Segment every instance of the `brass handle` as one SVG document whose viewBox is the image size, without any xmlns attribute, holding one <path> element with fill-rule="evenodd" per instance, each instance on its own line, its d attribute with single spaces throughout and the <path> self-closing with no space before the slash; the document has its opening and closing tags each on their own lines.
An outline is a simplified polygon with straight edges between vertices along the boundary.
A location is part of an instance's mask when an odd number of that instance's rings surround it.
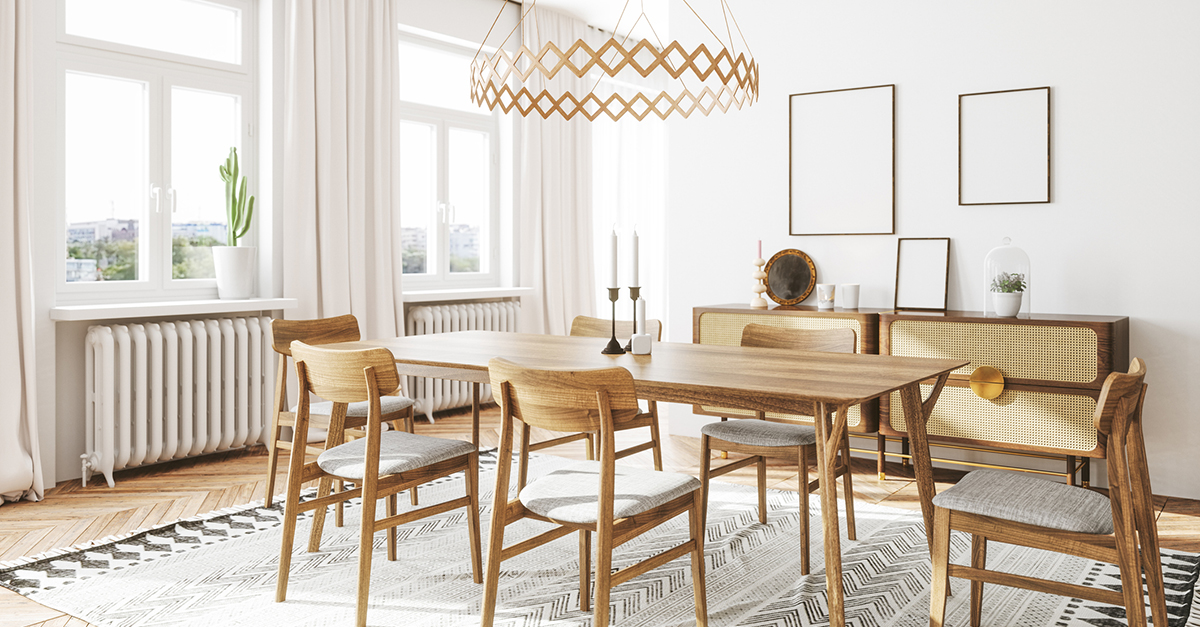
<svg viewBox="0 0 1200 627">
<path fill-rule="evenodd" d="M 1005 383 L 1004 376 L 998 369 L 988 366 L 980 366 L 971 375 L 969 381 L 972 391 L 981 398 L 989 400 L 994 399 L 1001 395 L 1004 391 Z"/>
</svg>

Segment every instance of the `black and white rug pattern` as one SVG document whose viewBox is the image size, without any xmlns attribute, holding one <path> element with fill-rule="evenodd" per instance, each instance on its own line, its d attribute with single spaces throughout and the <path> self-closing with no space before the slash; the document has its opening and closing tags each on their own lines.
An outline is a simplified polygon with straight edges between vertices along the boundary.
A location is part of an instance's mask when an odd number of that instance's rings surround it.
<svg viewBox="0 0 1200 627">
<path fill-rule="evenodd" d="M 358 551 L 357 507 L 349 508 L 345 527 L 335 528 L 329 519 L 320 553 L 306 553 L 308 516 L 298 525 L 287 602 L 274 603 L 282 507 L 262 508 L 261 503 L 219 512 L 79 548 L 0 565 L 0 584 L 32 599 L 101 626 L 184 625 L 345 625 L 353 621 Z M 711 493 L 706 542 L 707 591 L 711 626 L 815 626 L 828 624 L 819 524 L 813 525 L 812 575 L 800 576 L 795 547 L 799 537 L 797 493 L 770 491 L 770 524 L 757 524 L 755 492 L 749 487 L 715 484 Z M 471 581 L 465 515 L 459 509 L 400 528 L 401 555 L 397 563 L 385 560 L 383 534 L 376 534 L 368 622 L 372 625 L 478 625 L 482 588 Z M 929 559 L 919 513 L 857 503 L 858 542 L 842 539 L 848 625 L 909 627 L 928 625 Z M 496 626 L 590 625 L 590 614 L 578 611 L 578 560 L 576 538 L 572 535 L 503 563 Z M 690 563 L 684 557 L 619 586 L 613 593 L 613 624 L 647 627 L 694 624 Z M 1123 608 L 987 585 L 984 610 L 986 624 L 1058 627 L 1107 627 L 1125 624 Z M 1061 580 L 1120 589 L 1117 568 L 1078 558 L 990 543 L 988 566 L 1012 572 L 1041 572 Z M 1200 612 L 1191 612 L 1200 566 L 1200 556 L 1169 551 L 1163 555 L 1172 627 L 1200 627 Z M 616 568 L 679 543 L 687 534 L 686 516 L 622 546 L 613 559 Z M 954 580 L 947 625 L 967 625 L 968 582 Z M 422 504 L 463 494 L 460 476 L 421 488 Z M 543 524 L 527 520 L 508 529 L 506 546 L 542 531 Z M 481 488 L 494 482 L 495 456 L 481 456 Z M 960 564 L 970 551 L 967 537 L 955 535 L 951 550 Z M 531 470 L 533 477 L 562 463 L 557 458 L 540 457 Z M 485 536 L 492 497 L 481 495 Z M 809 510 L 817 521 L 820 506 L 814 496 Z"/>
</svg>

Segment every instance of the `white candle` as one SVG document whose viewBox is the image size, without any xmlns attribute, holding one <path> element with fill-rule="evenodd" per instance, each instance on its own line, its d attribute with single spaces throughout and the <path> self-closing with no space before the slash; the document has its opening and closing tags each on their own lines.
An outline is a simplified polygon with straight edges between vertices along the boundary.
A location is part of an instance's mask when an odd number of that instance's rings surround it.
<svg viewBox="0 0 1200 627">
<path fill-rule="evenodd" d="M 611 236 L 611 270 L 610 287 L 614 288 L 618 287 L 618 263 L 617 259 L 618 253 L 618 238 L 614 227 Z"/>
<path fill-rule="evenodd" d="M 643 334 L 647 333 L 646 326 L 645 301 L 643 298 L 639 297 L 636 302 L 636 334 Z"/>
<path fill-rule="evenodd" d="M 632 241 L 632 270 L 631 287 L 639 287 L 639 266 L 638 261 L 639 251 L 638 236 L 636 231 L 634 229 Z"/>
</svg>

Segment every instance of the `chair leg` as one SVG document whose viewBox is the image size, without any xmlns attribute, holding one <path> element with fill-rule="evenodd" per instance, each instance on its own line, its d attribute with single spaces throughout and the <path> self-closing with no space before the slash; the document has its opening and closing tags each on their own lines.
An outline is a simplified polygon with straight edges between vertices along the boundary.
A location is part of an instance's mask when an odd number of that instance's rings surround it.
<svg viewBox="0 0 1200 627">
<path fill-rule="evenodd" d="M 489 538 L 488 556 L 485 565 L 484 596 L 481 611 L 481 627 L 492 627 L 494 620 L 498 594 L 499 573 L 500 569 L 504 535 L 506 524 L 504 508 L 499 504 L 504 501 L 497 499 L 497 505 L 493 513 Z"/>
<path fill-rule="evenodd" d="M 594 461 L 597 456 L 597 441 L 594 433 L 587 433 L 585 436 L 585 443 L 586 449 L 585 453 L 587 461 Z"/>
<path fill-rule="evenodd" d="M 323 533 L 323 529 L 328 507 L 318 507 L 313 512 L 313 517 L 308 548 L 308 552 L 315 552 L 319 551 Z M 332 486 L 332 480 L 328 477 L 322 477 L 319 481 L 316 498 L 321 498 L 330 494 Z M 367 503 L 364 493 L 363 504 Z M 295 448 L 292 453 L 296 453 Z"/>
<path fill-rule="evenodd" d="M 343 527 L 344 521 L 344 501 L 340 501 L 335 504 L 335 527 L 339 528 Z M 332 493 L 340 493 L 346 489 L 346 484 L 341 479 L 334 482 Z"/>
<path fill-rule="evenodd" d="M 843 483 L 845 498 L 845 504 L 847 520 L 847 531 L 849 540 L 857 540 L 856 533 L 856 527 L 854 513 L 854 497 L 852 483 L 852 477 L 851 460 L 849 447 L 848 434 L 842 438 L 841 447 L 841 454 L 845 468 L 843 479 Z"/>
<path fill-rule="evenodd" d="M 598 532 L 599 545 L 597 551 L 595 571 L 595 585 L 592 626 L 605 627 L 610 624 L 610 609 L 612 555 L 613 549 L 611 523 L 608 523 L 609 528 L 605 530 L 605 521 L 601 521 Z"/>
<path fill-rule="evenodd" d="M 767 524 L 766 485 L 766 457 L 759 455 L 756 462 L 757 474 L 758 512 L 758 516 L 760 524 Z"/>
<path fill-rule="evenodd" d="M 808 471 L 810 446 L 800 445 L 798 449 L 799 508 L 799 522 L 801 537 L 801 575 L 808 575 L 810 571 L 810 546 L 809 475 Z M 815 451 L 815 446 L 811 448 Z"/>
<path fill-rule="evenodd" d="M 655 470 L 662 471 L 662 451 L 657 404 L 654 400 L 649 402 L 649 412 L 653 417 L 650 424 L 650 428 L 653 445 L 652 452 Z"/>
<path fill-rule="evenodd" d="M 983 581 L 971 580 L 970 605 L 970 623 L 972 627 L 980 627 L 981 623 L 982 605 Z M 971 567 L 982 570 L 986 568 L 986 561 L 987 541 L 986 537 L 976 534 L 972 534 L 971 551 Z"/>
<path fill-rule="evenodd" d="M 276 602 L 285 602 L 292 553 L 294 548 L 294 538 L 299 506 L 301 487 L 301 482 L 291 478 L 300 476 L 304 459 L 304 453 L 302 448 L 300 452 L 293 450 L 289 456 L 289 477 L 285 499 L 285 510 L 284 514 L 276 592 Z"/>
<path fill-rule="evenodd" d="M 706 530 L 705 526 L 704 505 L 702 496 L 697 493 L 692 507 L 689 513 L 689 520 L 691 528 L 691 539 L 693 546 L 691 553 L 691 566 L 693 582 L 695 614 L 697 627 L 707 627 L 707 611 L 705 578 L 704 547 Z"/>
<path fill-rule="evenodd" d="M 942 627 L 944 623 L 946 605 L 948 590 L 948 576 L 950 525 L 951 510 L 936 507 L 934 515 L 934 525 L 931 549 L 932 572 L 930 610 L 930 627 Z"/>
<path fill-rule="evenodd" d="M 373 545 L 374 527 L 377 504 L 377 482 L 369 476 L 363 483 L 362 499 L 363 504 L 361 517 L 357 598 L 357 606 L 356 623 L 357 627 L 366 627 L 366 623 Z"/>
<path fill-rule="evenodd" d="M 268 440 L 269 444 L 268 467 L 264 499 L 264 507 L 268 508 L 272 506 L 276 481 L 276 477 L 278 466 L 279 448 L 279 437 L 281 429 L 277 423 L 278 419 L 276 416 L 271 431 L 272 436 Z"/>
<path fill-rule="evenodd" d="M 390 527 L 385 529 L 387 546 L 387 557 L 388 561 L 397 561 L 397 536 L 395 527 Z M 388 518 L 397 515 L 397 494 L 391 494 L 386 499 L 386 514 Z"/>
<path fill-rule="evenodd" d="M 473 583 L 482 584 L 483 578 L 480 518 L 478 500 L 479 489 L 478 474 L 478 451 L 468 454 L 468 467 L 466 477 L 466 487 L 469 500 L 467 515 L 468 519 L 468 529 L 472 563 Z M 415 488 L 413 492 L 414 500 L 416 495 Z"/>
<path fill-rule="evenodd" d="M 579 529 L 579 568 L 580 572 L 579 605 L 580 611 L 586 612 L 591 610 L 590 602 L 591 590 L 590 584 L 591 576 L 591 532 L 585 529 Z"/>
<path fill-rule="evenodd" d="M 403 419 L 404 430 L 409 433 L 415 434 L 415 415 L 414 406 L 409 406 Z M 418 489 L 415 485 L 410 491 L 410 504 L 415 507 L 419 505 L 418 493 Z M 400 431 L 401 425 L 394 423 L 394 428 Z"/>
<path fill-rule="evenodd" d="M 711 447 L 710 436 L 701 433 L 700 479 L 701 483 L 700 491 L 701 505 L 700 514 L 702 525 L 706 519 L 711 467 Z"/>
</svg>

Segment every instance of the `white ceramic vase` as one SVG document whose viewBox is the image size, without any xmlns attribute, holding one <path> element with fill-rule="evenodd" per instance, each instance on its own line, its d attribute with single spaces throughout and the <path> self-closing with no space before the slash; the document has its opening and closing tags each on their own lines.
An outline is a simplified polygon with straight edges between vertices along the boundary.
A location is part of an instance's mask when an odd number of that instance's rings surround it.
<svg viewBox="0 0 1200 627">
<path fill-rule="evenodd" d="M 228 246 L 214 246 L 212 249 L 219 299 L 245 299 L 252 298 L 254 294 L 256 267 L 256 247 Z"/>
<path fill-rule="evenodd" d="M 993 292 L 992 297 L 996 315 L 1000 317 L 1015 317 L 1019 314 L 1022 302 L 1023 292 L 1003 293 Z"/>
</svg>

